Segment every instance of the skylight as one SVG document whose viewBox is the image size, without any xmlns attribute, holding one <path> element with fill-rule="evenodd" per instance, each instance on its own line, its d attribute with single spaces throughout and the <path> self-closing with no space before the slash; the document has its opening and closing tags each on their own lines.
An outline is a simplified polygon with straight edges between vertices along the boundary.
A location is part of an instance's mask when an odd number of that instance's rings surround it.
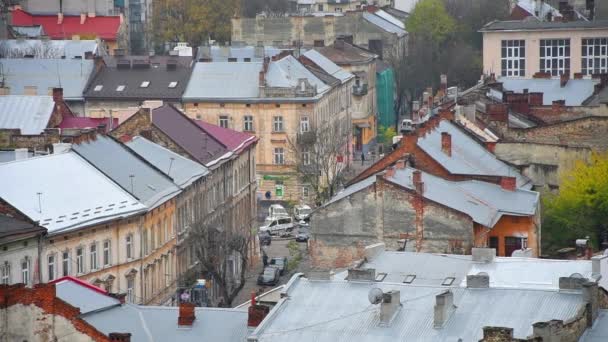
<svg viewBox="0 0 608 342">
<path fill-rule="evenodd" d="M 150 82 L 148 81 L 143 81 L 140 86 L 142 88 L 147 88 L 150 84 Z"/>
<path fill-rule="evenodd" d="M 403 283 L 410 284 L 413 282 L 416 277 L 416 275 L 410 274 L 411 275 L 407 275 L 404 280 Z"/>
<path fill-rule="evenodd" d="M 443 286 L 448 286 L 453 285 L 451 284 L 455 281 L 455 277 L 447 277 L 447 279 L 446 277 L 442 283 Z"/>
<path fill-rule="evenodd" d="M 96 85 L 94 89 L 94 91 L 99 92 L 97 91 L 101 91 L 103 89 L 103 85 Z"/>
<path fill-rule="evenodd" d="M 170 88 L 174 88 L 176 87 L 178 83 L 177 81 L 172 81 L 174 82 L 170 82 L 168 86 Z"/>
<path fill-rule="evenodd" d="M 116 89 L 117 92 L 121 92 L 124 91 L 125 87 L 125 85 L 119 85 Z"/>
<path fill-rule="evenodd" d="M 377 282 L 381 282 L 386 278 L 387 274 L 388 273 L 378 273 L 375 278 L 376 283 Z"/>
</svg>

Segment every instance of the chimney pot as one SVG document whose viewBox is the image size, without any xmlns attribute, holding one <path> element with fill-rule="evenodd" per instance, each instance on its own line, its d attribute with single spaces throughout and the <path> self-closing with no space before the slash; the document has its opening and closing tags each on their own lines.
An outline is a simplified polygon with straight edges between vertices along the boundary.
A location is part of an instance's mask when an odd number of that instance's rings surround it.
<svg viewBox="0 0 608 342">
<path fill-rule="evenodd" d="M 179 308 L 178 326 L 192 326 L 193 323 L 196 318 L 195 315 L 195 305 L 192 303 L 180 303 Z"/>
<path fill-rule="evenodd" d="M 516 189 L 516 178 L 514 177 L 504 176 L 500 178 L 500 185 L 502 189 L 509 191 L 515 191 Z"/>
<path fill-rule="evenodd" d="M 447 155 L 451 157 L 452 151 L 452 145 L 451 136 L 450 134 L 446 132 L 442 132 L 441 135 L 441 147 L 443 152 Z"/>
<path fill-rule="evenodd" d="M 446 92 L 447 88 L 447 75 L 445 74 L 441 74 L 440 77 L 440 90 L 444 91 L 444 93 Z"/>
<path fill-rule="evenodd" d="M 421 171 L 420 170 L 416 170 L 412 172 L 413 178 L 413 184 L 421 183 L 422 181 L 421 175 Z"/>
</svg>

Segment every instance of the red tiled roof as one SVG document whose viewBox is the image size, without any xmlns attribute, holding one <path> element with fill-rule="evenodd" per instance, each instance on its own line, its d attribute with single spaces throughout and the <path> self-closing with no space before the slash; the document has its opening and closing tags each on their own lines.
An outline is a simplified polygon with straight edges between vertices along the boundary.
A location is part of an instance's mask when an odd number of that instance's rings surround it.
<svg viewBox="0 0 608 342">
<path fill-rule="evenodd" d="M 48 36 L 53 39 L 71 39 L 73 35 L 78 35 L 82 36 L 93 35 L 98 38 L 111 41 L 115 41 L 121 24 L 121 20 L 120 16 L 103 16 L 87 17 L 84 23 L 80 24 L 81 19 L 80 16 L 69 16 L 65 15 L 61 24 L 58 24 L 58 15 L 34 15 L 17 8 L 12 13 L 12 25 L 25 26 L 41 25 Z"/>
<path fill-rule="evenodd" d="M 202 121 L 199 120 L 195 120 L 198 125 L 209 134 L 221 142 L 230 150 L 234 152 L 238 152 L 246 147 L 250 145 L 257 140 L 257 138 L 249 134 L 225 128 Z"/>
<path fill-rule="evenodd" d="M 110 118 L 96 118 L 82 117 L 64 116 L 62 122 L 56 128 L 66 129 L 75 128 L 81 129 L 86 128 L 96 128 L 100 125 L 106 125 L 106 134 L 110 129 Z M 118 118 L 113 118 L 111 127 L 116 127 L 120 124 Z"/>
</svg>

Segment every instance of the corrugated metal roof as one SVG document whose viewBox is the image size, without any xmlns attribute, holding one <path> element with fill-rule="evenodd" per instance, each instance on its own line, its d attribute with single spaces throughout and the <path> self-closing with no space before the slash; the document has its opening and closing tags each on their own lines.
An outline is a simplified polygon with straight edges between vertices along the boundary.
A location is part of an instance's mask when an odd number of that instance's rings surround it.
<svg viewBox="0 0 608 342">
<path fill-rule="evenodd" d="M 184 101 L 193 101 L 205 99 L 238 99 L 259 98 L 259 73 L 262 69 L 262 63 L 252 62 L 198 62 L 195 66 L 183 96 Z"/>
<path fill-rule="evenodd" d="M 578 342 L 604 342 L 608 341 L 608 310 L 599 310 L 598 316 L 593 325 L 590 329 L 587 329 Z"/>
<path fill-rule="evenodd" d="M 54 87 L 63 88 L 64 100 L 83 100 L 83 92 L 85 87 L 94 68 L 94 61 L 81 59 L 36 59 L 26 58 L 24 59 L 0 59 L 0 63 L 6 86 L 10 88 L 10 94 L 15 95 L 23 95 L 26 86 L 33 86 L 37 87 L 37 95 L 49 95 L 49 91 Z"/>
<path fill-rule="evenodd" d="M 245 58 L 250 58 L 249 62 L 263 62 L 264 57 L 272 57 L 288 49 L 283 49 L 271 46 L 258 47 L 250 46 L 200 46 L 197 55 L 197 60 L 204 58 L 208 58 L 215 62 L 227 62 L 229 58 L 236 58 L 238 62 L 245 62 Z"/>
<path fill-rule="evenodd" d="M 0 50 L 5 58 L 20 58 L 26 55 L 32 55 L 38 59 L 62 59 L 60 58 L 72 59 L 75 57 L 85 58 L 85 52 L 91 52 L 94 54 L 98 54 L 98 43 L 94 40 L 49 40 L 29 39 L 27 40 L 7 40 L 0 42 Z M 41 29 L 41 25 L 36 27 Z M 13 26 L 13 29 L 17 28 Z"/>
<path fill-rule="evenodd" d="M 375 341 L 414 341 L 429 342 L 479 341 L 483 336 L 483 326 L 511 327 L 515 338 L 524 338 L 531 334 L 533 323 L 555 319 L 564 320 L 575 317 L 576 313 L 584 305 L 581 293 L 563 293 L 552 291 L 502 289 L 477 289 L 453 288 L 455 308 L 443 328 L 434 328 L 434 307 L 437 295 L 445 291 L 445 287 L 411 286 L 395 283 L 373 283 L 338 281 L 315 281 L 300 278 L 288 292 L 288 300 L 283 301 L 274 310 L 279 314 L 272 316 L 256 330 L 250 338 L 257 337 L 257 341 Z M 375 286 L 385 291 L 399 290 L 402 307 L 389 326 L 379 326 L 380 305 L 371 305 L 368 300 L 368 291 Z"/>
<path fill-rule="evenodd" d="M 553 101 L 560 100 L 565 100 L 567 106 L 579 106 L 594 94 L 595 85 L 598 81 L 590 79 L 573 79 L 568 81 L 564 88 L 560 86 L 560 79 L 523 79 L 501 78 L 499 80 L 503 85 L 503 89 L 509 91 L 513 91 L 517 93 L 522 93 L 525 88 L 530 92 L 539 92 L 543 93 L 543 105 L 551 105 Z"/>
<path fill-rule="evenodd" d="M 177 185 L 169 178 L 128 148 L 108 137 L 103 135 L 98 135 L 96 139 L 78 144 L 72 145 L 73 150 L 121 186 L 151 209 L 163 203 L 169 199 L 177 195 L 180 191 Z"/>
<path fill-rule="evenodd" d="M 330 200 L 322 206 L 324 207 L 329 205 L 340 200 L 349 196 L 374 184 L 376 180 L 376 175 L 373 175 L 344 189 L 337 194 Z"/>
<path fill-rule="evenodd" d="M 362 16 L 366 20 L 371 23 L 386 31 L 390 33 L 396 34 L 400 37 L 405 35 L 408 33 L 403 29 L 374 14 L 367 12 L 363 12 Z"/>
<path fill-rule="evenodd" d="M 85 314 L 96 311 L 120 305 L 120 301 L 117 299 L 103 294 L 99 292 L 76 283 L 68 279 L 55 283 L 56 289 L 56 296 L 73 306 L 80 309 L 81 314 Z"/>
<path fill-rule="evenodd" d="M 334 63 L 332 61 L 315 50 L 310 50 L 303 54 L 304 56 L 312 61 L 320 67 L 324 71 L 334 77 L 338 79 L 343 83 L 349 80 L 355 76 L 353 74 L 343 69 Z"/>
<path fill-rule="evenodd" d="M 517 178 L 517 187 L 529 189 L 532 185 L 531 180 L 522 175 L 518 170 L 501 161 L 494 155 L 452 123 L 443 119 L 437 127 L 418 139 L 417 145 L 445 168 L 452 174 L 497 176 L 508 176 Z M 450 157 L 442 151 L 441 140 L 441 132 L 448 132 L 451 136 L 451 143 L 452 149 Z"/>
<path fill-rule="evenodd" d="M 73 229 L 140 213 L 145 211 L 146 207 L 74 152 L 67 152 L 0 164 L 0 193 L 0 197 L 48 230 L 49 234 L 67 231 Z M 40 177 L 42 171 L 45 177 Z"/>
<path fill-rule="evenodd" d="M 135 342 L 157 342 L 162 341 L 185 342 L 213 341 L 222 342 L 245 342 L 248 332 L 247 323 L 248 311 L 220 308 L 195 308 L 196 319 L 191 327 L 184 328 L 178 326 L 179 307 L 165 307 L 139 306 L 127 304 L 119 307 L 83 316 L 84 320 L 106 335 L 112 332 L 122 331 L 131 333 L 131 340 Z"/>
<path fill-rule="evenodd" d="M 379 9 L 373 13 L 375 14 L 375 15 L 387 21 L 403 30 L 405 30 L 405 23 L 386 12 L 383 10 Z"/>
<path fill-rule="evenodd" d="M 48 96 L 22 96 L 10 95 L 8 96 L 0 96 L 0 128 L 5 129 L 21 129 L 21 133 L 25 135 L 37 135 L 47 128 L 50 119 L 54 108 L 54 102 L 52 97 Z"/>
<path fill-rule="evenodd" d="M 524 20 L 502 21 L 494 21 L 487 24 L 479 31 L 481 32 L 504 31 L 523 31 L 546 30 L 555 30 L 600 29 L 608 28 L 608 20 L 598 20 L 590 21 L 578 20 L 565 22 L 559 21 L 550 21 L 530 20 L 526 19 Z"/>
<path fill-rule="evenodd" d="M 329 87 L 307 69 L 296 59 L 292 56 L 287 56 L 277 61 L 270 62 L 266 76 L 266 81 L 268 86 L 273 87 L 282 87 L 289 88 L 298 87 L 298 79 L 307 79 L 310 84 L 317 87 L 317 94 L 321 94 L 329 90 Z"/>
<path fill-rule="evenodd" d="M 138 136 L 126 143 L 127 146 L 167 175 L 173 178 L 174 182 L 183 188 L 189 185 L 193 182 L 209 173 L 208 169 L 200 164 L 195 162 L 169 150 L 146 139 Z"/>
</svg>

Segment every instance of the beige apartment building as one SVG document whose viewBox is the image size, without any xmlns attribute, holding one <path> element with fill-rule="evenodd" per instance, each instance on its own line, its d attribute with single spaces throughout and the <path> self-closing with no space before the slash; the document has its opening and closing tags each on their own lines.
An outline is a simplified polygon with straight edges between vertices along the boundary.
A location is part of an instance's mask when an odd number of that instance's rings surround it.
<svg viewBox="0 0 608 342">
<path fill-rule="evenodd" d="M 483 33 L 483 66 L 485 74 L 493 74 L 497 76 L 531 78 L 538 72 L 547 72 L 553 77 L 565 74 L 572 78 L 576 74 L 590 75 L 608 72 L 608 21 L 601 20 L 593 21 L 573 21 L 569 22 L 529 20 L 517 21 L 496 21 L 488 23 L 479 31 Z"/>
</svg>

